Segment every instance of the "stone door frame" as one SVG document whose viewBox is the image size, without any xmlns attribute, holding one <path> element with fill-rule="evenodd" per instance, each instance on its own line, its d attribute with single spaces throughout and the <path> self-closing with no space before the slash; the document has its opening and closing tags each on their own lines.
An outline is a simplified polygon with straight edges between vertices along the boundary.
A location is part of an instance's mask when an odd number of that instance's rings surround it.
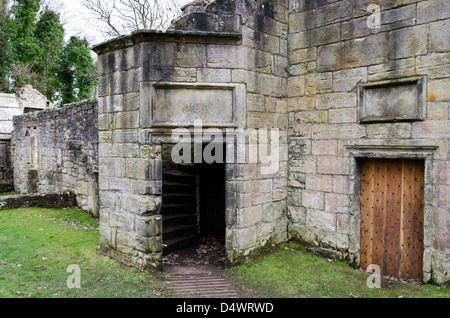
<svg viewBox="0 0 450 318">
<path fill-rule="evenodd" d="M 238 163 L 230 163 L 224 162 L 225 168 L 224 174 L 226 172 L 225 179 L 226 182 L 225 187 L 225 222 L 226 226 L 225 231 L 225 241 L 226 259 L 227 263 L 233 263 L 233 259 L 230 259 L 229 255 L 234 255 L 233 250 L 233 244 L 234 240 L 232 231 L 233 227 L 232 223 L 235 218 L 236 202 L 234 191 L 234 175 L 233 171 L 236 171 Z M 167 129 L 163 130 L 157 129 L 149 133 L 149 145 L 177 144 L 171 137 L 173 129 Z M 225 145 L 229 142 L 236 140 L 236 134 L 232 134 L 228 133 L 227 138 L 224 138 L 223 142 Z M 190 128 L 191 136 L 191 142 L 195 142 L 194 131 Z M 158 165 L 161 165 L 160 167 L 154 167 L 162 172 L 162 164 L 162 160 L 158 160 Z M 212 140 L 205 139 L 200 140 L 204 143 L 212 142 Z M 220 129 L 225 135 L 226 129 Z M 154 180 L 162 183 L 162 173 L 161 176 L 161 180 Z M 163 243 L 161 239 L 161 244 Z"/>
<path fill-rule="evenodd" d="M 435 167 L 434 158 L 439 147 L 437 146 L 422 146 L 400 145 L 384 146 L 386 145 L 345 145 L 344 150 L 345 156 L 350 157 L 350 186 L 354 195 L 352 206 L 353 219 L 350 225 L 350 241 L 349 252 L 355 255 L 356 257 L 354 266 L 360 267 L 360 254 L 361 204 L 360 200 L 361 186 L 361 175 L 360 158 L 367 158 L 398 159 L 419 159 L 424 160 L 425 171 L 424 186 L 425 197 L 424 201 L 424 251 L 423 264 L 424 282 L 430 281 L 430 275 L 425 274 L 430 272 L 430 268 L 432 253 L 431 239 L 434 233 L 432 198 L 434 197 L 433 176 Z"/>
</svg>

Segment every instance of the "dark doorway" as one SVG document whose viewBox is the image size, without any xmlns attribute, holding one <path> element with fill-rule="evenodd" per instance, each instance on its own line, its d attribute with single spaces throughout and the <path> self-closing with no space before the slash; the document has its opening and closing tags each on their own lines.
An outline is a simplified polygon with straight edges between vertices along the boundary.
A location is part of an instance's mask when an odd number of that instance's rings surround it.
<svg viewBox="0 0 450 318">
<path fill-rule="evenodd" d="M 212 235 L 225 236 L 225 186 L 225 164 L 215 163 L 213 164 L 201 164 L 200 167 L 200 224 L 200 234 L 205 235 Z"/>
<path fill-rule="evenodd" d="M 172 145 L 165 145 L 162 152 L 163 156 L 163 199 L 161 213 L 163 217 L 163 237 L 164 265 L 225 265 L 225 212 L 226 208 L 225 199 L 225 163 L 189 163 L 175 164 L 171 159 L 171 153 Z"/>
</svg>

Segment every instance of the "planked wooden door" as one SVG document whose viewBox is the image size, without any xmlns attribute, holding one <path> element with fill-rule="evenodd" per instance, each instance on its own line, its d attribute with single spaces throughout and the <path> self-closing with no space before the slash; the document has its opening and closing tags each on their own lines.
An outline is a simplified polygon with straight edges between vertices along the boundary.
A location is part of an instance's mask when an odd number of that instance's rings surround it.
<svg viewBox="0 0 450 318">
<path fill-rule="evenodd" d="M 360 243 L 361 267 L 365 269 L 372 264 L 380 265 L 381 275 L 402 278 L 423 280 L 423 255 L 424 247 L 423 243 L 424 229 L 424 160 L 396 159 L 362 159 L 361 164 L 361 222 Z"/>
</svg>

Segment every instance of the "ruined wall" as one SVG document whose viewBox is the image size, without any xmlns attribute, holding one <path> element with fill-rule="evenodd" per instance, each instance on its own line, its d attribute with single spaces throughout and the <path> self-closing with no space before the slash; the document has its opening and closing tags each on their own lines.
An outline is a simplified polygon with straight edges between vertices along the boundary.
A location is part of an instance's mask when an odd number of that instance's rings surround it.
<svg viewBox="0 0 450 318">
<path fill-rule="evenodd" d="M 9 192 L 14 189 L 13 182 L 13 168 L 11 163 L 10 142 L 13 125 L 12 120 L 14 115 L 18 115 L 22 113 L 14 94 L 6 94 L 0 93 L 0 192 Z"/>
<path fill-rule="evenodd" d="M 59 109 L 41 111 L 14 117 L 14 128 L 11 145 L 14 169 L 14 179 L 17 192 L 21 194 L 42 193 L 61 193 L 65 191 L 73 191 L 77 197 L 78 206 L 98 217 L 98 153 L 97 100 L 89 100 L 83 102 L 67 105 L 63 108 Z"/>
<path fill-rule="evenodd" d="M 172 30 L 165 33 L 138 31 L 129 36 L 107 42 L 94 48 L 99 55 L 99 166 L 100 172 L 101 246 L 104 251 L 127 262 L 140 266 L 161 266 L 162 258 L 161 215 L 161 181 L 162 175 L 161 144 L 171 143 L 171 131 L 179 127 L 192 128 L 195 119 L 202 119 L 205 127 L 216 127 L 224 131 L 228 128 L 279 128 L 282 151 L 285 155 L 280 157 L 280 168 L 277 173 L 263 176 L 260 172 L 261 164 L 227 164 L 226 210 L 227 220 L 227 258 L 229 262 L 239 261 L 251 251 L 258 247 L 283 241 L 287 239 L 285 209 L 287 166 L 286 70 L 287 66 L 287 1 L 212 1 L 209 5 L 188 9 L 185 16 L 174 22 Z"/>
<path fill-rule="evenodd" d="M 0 192 L 9 192 L 14 190 L 13 179 L 13 170 L 11 162 L 10 144 L 10 140 L 0 140 Z"/>
<path fill-rule="evenodd" d="M 328 251 L 335 251 L 339 256 L 359 264 L 359 233 L 360 227 L 359 158 L 368 157 L 399 158 L 425 158 L 425 229 L 424 280 L 442 283 L 449 280 L 450 266 L 450 237 L 449 210 L 450 206 L 449 149 L 450 123 L 449 119 L 450 83 L 450 8 L 446 0 L 420 1 L 367 1 L 313 1 L 291 0 L 289 12 L 289 42 L 290 76 L 288 84 L 289 150 L 289 203 L 288 210 L 291 236 Z M 390 87 L 389 99 L 383 100 L 382 87 Z M 382 109 L 383 104 L 391 104 L 395 105 L 388 111 Z M 375 12 L 380 12 L 378 25 Z M 372 11 L 369 5 L 379 5 Z M 405 92 L 405 99 L 397 98 Z"/>
<path fill-rule="evenodd" d="M 0 93 L 0 192 L 8 192 L 14 190 L 13 179 L 14 174 L 11 159 L 10 145 L 11 133 L 13 130 L 13 117 L 19 115 L 23 114 L 24 110 L 40 110 L 53 108 L 53 105 L 47 101 L 46 97 L 36 90 L 35 91 L 30 84 L 16 91 L 16 94 L 8 94 Z"/>
</svg>

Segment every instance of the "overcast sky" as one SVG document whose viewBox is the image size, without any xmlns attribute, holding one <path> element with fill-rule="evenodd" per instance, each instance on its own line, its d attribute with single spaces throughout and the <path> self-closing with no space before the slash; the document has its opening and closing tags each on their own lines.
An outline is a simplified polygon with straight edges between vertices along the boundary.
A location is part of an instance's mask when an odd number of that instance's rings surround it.
<svg viewBox="0 0 450 318">
<path fill-rule="evenodd" d="M 104 39 L 101 33 L 96 30 L 96 22 L 92 20 L 88 19 L 88 12 L 81 4 L 82 0 L 58 0 L 64 4 L 64 10 L 63 10 L 66 22 L 65 28 L 66 32 L 66 40 L 73 35 L 79 36 L 86 37 L 91 45 L 97 44 L 103 41 Z M 177 0 L 180 5 L 183 5 L 192 1 L 193 0 Z"/>
</svg>

